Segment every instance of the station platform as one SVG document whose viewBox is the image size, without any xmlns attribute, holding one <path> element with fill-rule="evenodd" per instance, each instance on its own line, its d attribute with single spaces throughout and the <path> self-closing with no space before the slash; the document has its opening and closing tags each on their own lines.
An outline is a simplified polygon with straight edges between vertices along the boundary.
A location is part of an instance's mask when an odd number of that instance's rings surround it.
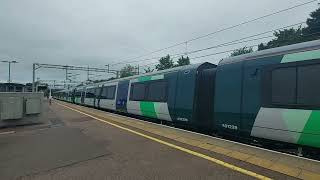
<svg viewBox="0 0 320 180">
<path fill-rule="evenodd" d="M 52 105 L 44 104 L 44 112 L 41 116 L 42 123 L 29 126 L 23 126 L 0 129 L 0 179 L 320 179 L 320 162 L 276 152 L 187 131 L 110 113 L 99 110 L 58 101 L 54 101 Z"/>
</svg>

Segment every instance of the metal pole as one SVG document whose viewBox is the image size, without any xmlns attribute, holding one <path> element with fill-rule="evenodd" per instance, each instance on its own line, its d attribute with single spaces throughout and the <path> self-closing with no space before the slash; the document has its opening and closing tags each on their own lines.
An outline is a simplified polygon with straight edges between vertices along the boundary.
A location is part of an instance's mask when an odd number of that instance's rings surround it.
<svg viewBox="0 0 320 180">
<path fill-rule="evenodd" d="M 89 77 L 89 67 L 88 65 L 87 76 L 87 80 L 89 81 L 90 80 Z"/>
<path fill-rule="evenodd" d="M 66 77 L 65 75 L 67 81 L 68 79 L 68 69 L 66 67 Z"/>
<path fill-rule="evenodd" d="M 32 88 L 32 92 L 35 92 L 35 65 L 36 65 L 34 62 L 33 67 L 33 77 Z"/>
<path fill-rule="evenodd" d="M 66 83 L 68 79 L 68 71 L 67 66 L 65 70 L 66 70 L 66 78 L 65 76 L 66 80 L 65 78 L 64 88 L 68 87 L 67 86 Z"/>
<path fill-rule="evenodd" d="M 185 55 L 188 56 L 188 41 L 186 41 L 185 44 Z"/>
<path fill-rule="evenodd" d="M 11 80 L 11 62 L 8 62 L 9 66 L 9 79 L 8 81 L 10 84 Z"/>
</svg>

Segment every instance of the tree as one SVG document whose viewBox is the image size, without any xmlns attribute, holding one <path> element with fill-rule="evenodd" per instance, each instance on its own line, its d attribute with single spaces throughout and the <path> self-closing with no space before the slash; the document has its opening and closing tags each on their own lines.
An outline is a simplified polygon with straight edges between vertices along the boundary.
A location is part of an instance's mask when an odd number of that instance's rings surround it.
<svg viewBox="0 0 320 180">
<path fill-rule="evenodd" d="M 148 66 L 145 70 L 144 68 L 145 73 L 149 73 L 154 71 L 155 70 L 149 67 Z"/>
<path fill-rule="evenodd" d="M 265 44 L 261 43 L 258 47 L 258 50 L 262 50 L 267 49 L 284 46 L 299 43 L 305 41 L 303 38 L 302 34 L 302 30 L 301 25 L 300 27 L 296 29 L 294 28 L 287 29 L 276 31 L 274 33 L 275 38 L 267 43 Z"/>
<path fill-rule="evenodd" d="M 99 79 L 101 80 L 93 80 L 90 82 L 94 83 L 97 83 L 102 82 L 107 80 Z"/>
<path fill-rule="evenodd" d="M 118 78 L 115 77 L 111 77 L 106 80 L 108 81 L 110 81 Z"/>
<path fill-rule="evenodd" d="M 171 55 L 166 55 L 168 56 L 163 57 L 159 60 L 159 64 L 156 65 L 156 69 L 159 70 L 169 69 L 173 67 L 174 67 L 174 65 L 173 61 L 170 56 Z"/>
<path fill-rule="evenodd" d="M 313 40 L 320 39 L 320 8 L 318 8 L 318 9 L 311 13 L 309 18 L 306 20 L 307 27 L 302 28 L 302 27 L 286 29 L 274 32 L 274 34 L 275 38 L 267 43 L 263 44 L 263 43 L 259 44 L 258 49 L 258 50 L 262 50 L 272 48 L 284 46 L 299 43 Z"/>
<path fill-rule="evenodd" d="M 188 56 L 186 57 L 182 56 L 178 59 L 177 64 L 176 66 L 180 66 L 189 65 L 190 64 L 190 60 Z"/>
<path fill-rule="evenodd" d="M 120 72 L 120 76 L 121 78 L 131 76 L 132 76 L 136 73 L 134 73 L 135 67 L 130 65 L 127 65 L 121 69 Z"/>
<path fill-rule="evenodd" d="M 252 53 L 253 51 L 252 47 L 242 47 L 244 48 L 240 48 L 233 51 L 230 55 L 230 57 L 238 56 L 243 54 Z"/>
<path fill-rule="evenodd" d="M 305 37 L 305 39 L 310 41 L 311 40 L 315 40 L 320 38 L 320 33 L 319 35 L 320 29 L 320 8 L 319 8 L 310 14 L 310 18 L 308 18 L 306 22 L 307 26 L 307 27 L 304 28 L 302 32 Z"/>
</svg>

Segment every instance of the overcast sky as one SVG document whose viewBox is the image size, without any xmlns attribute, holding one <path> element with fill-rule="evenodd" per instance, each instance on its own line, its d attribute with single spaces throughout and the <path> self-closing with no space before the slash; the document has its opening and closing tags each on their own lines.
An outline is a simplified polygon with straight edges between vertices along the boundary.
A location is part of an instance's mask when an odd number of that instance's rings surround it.
<svg viewBox="0 0 320 180">
<path fill-rule="evenodd" d="M 306 0 L 191 0 L 86 0 L 0 0 L 0 60 L 16 60 L 20 62 L 12 66 L 12 77 L 15 82 L 32 82 L 32 62 L 44 63 L 76 65 L 96 67 L 102 67 L 106 64 L 111 64 L 126 60 L 194 37 L 205 34 L 257 17 L 308 1 Z M 188 44 L 188 50 L 198 49 L 237 39 L 269 30 L 305 21 L 311 11 L 315 10 L 319 6 L 314 3 L 266 19 L 217 34 L 209 38 L 202 39 Z M 226 47 L 191 55 L 191 64 L 205 61 L 216 63 L 227 54 L 198 59 L 192 59 L 193 57 L 228 50 L 242 46 L 255 44 L 259 42 L 252 42 L 239 45 Z M 37 73 L 37 77 L 44 80 L 51 80 L 55 79 L 62 80 L 65 76 L 63 71 L 56 70 L 40 69 Z M 147 61 L 143 59 L 184 52 L 187 47 L 181 46 L 175 48 L 138 59 L 141 66 L 155 62 L 157 60 Z M 8 64 L 0 63 L 0 83 L 8 80 Z M 119 65 L 110 67 L 114 69 L 119 69 L 123 66 Z M 78 78 L 85 78 L 85 74 Z"/>
</svg>

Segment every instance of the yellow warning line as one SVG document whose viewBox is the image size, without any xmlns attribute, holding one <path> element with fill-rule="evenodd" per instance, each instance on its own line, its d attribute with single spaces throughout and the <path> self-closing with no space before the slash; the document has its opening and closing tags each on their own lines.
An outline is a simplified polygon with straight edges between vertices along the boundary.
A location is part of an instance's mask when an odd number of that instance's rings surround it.
<svg viewBox="0 0 320 180">
<path fill-rule="evenodd" d="M 214 158 L 186 148 L 178 146 L 156 138 L 150 136 L 136 131 L 130 129 L 116 124 L 102 119 L 96 117 L 78 110 L 62 104 L 55 102 L 55 103 L 59 105 L 67 108 L 97 120 L 101 122 L 103 122 L 118 128 L 132 133 L 143 137 L 159 143 L 170 147 L 184 152 L 193 155 L 207 160 L 222 166 L 233 170 L 252 177 L 259 179 L 267 180 L 271 180 L 271 178 L 264 176 L 248 170 L 242 168 L 228 163 L 222 161 Z"/>
</svg>

